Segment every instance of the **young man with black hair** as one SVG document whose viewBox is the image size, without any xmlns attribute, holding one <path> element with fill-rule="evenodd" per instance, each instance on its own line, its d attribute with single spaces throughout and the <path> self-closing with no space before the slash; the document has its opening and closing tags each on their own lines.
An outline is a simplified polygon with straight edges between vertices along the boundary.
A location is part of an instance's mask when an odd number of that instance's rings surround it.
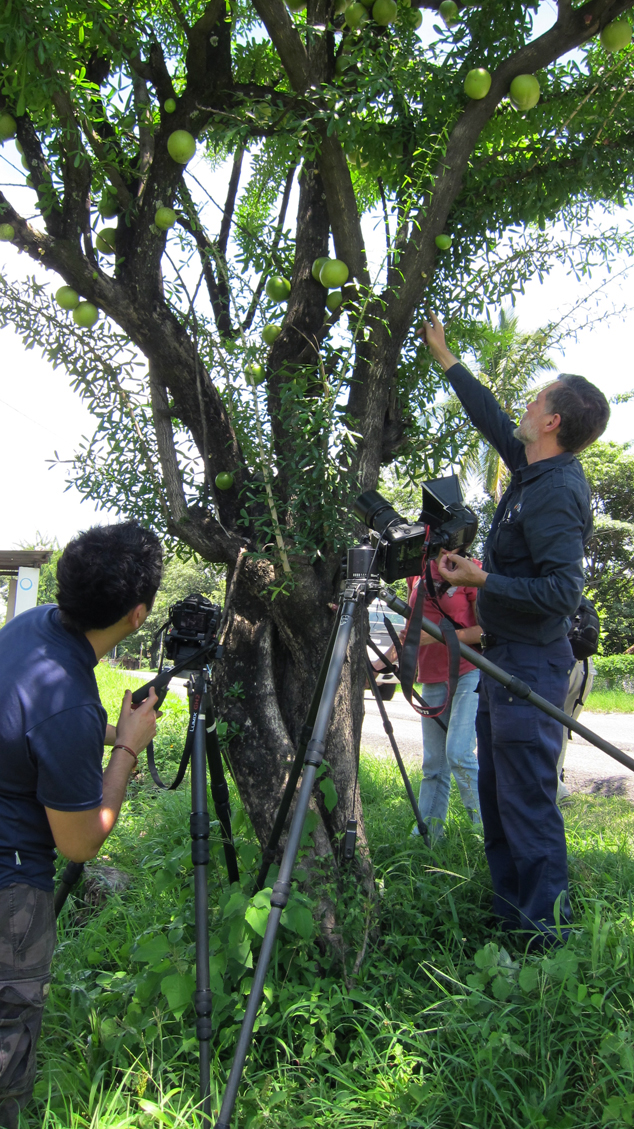
<svg viewBox="0 0 634 1129">
<path fill-rule="evenodd" d="M 96 856 L 115 824 L 138 756 L 156 733 L 155 692 L 135 710 L 127 690 L 116 727 L 109 725 L 100 700 L 93 668 L 113 647 L 141 626 L 151 608 L 161 577 L 162 550 L 156 535 L 132 522 L 90 529 L 68 544 L 58 563 L 58 605 L 42 605 L 17 616 L 0 630 L 0 1128 L 14 1129 L 32 1093 L 42 1012 L 50 984 L 50 967 L 55 941 L 53 894 L 55 847 L 69 859 L 81 863 Z M 113 746 L 108 766 L 102 771 L 104 744 Z"/>
<path fill-rule="evenodd" d="M 447 348 L 441 322 L 432 314 L 422 329 L 431 354 L 441 366 L 472 423 L 501 456 L 513 476 L 497 508 L 486 543 L 482 569 L 456 553 L 445 553 L 438 572 L 452 584 L 477 587 L 477 611 L 487 658 L 529 684 L 533 690 L 563 709 L 574 659 L 567 633 L 584 588 L 583 552 L 592 531 L 589 490 L 581 465 L 574 456 L 601 436 L 609 420 L 609 406 L 602 392 L 583 377 L 564 374 L 539 392 L 516 427 L 498 405 L 492 393 L 476 380 Z M 480 800 L 487 857 L 493 881 L 495 911 L 506 928 L 530 931 L 533 946 L 550 944 L 565 934 L 570 915 L 565 832 L 557 802 L 557 762 L 562 744 L 562 726 L 485 675 L 481 676 L 477 720 Z M 556 901 L 563 931 L 556 930 Z"/>
</svg>

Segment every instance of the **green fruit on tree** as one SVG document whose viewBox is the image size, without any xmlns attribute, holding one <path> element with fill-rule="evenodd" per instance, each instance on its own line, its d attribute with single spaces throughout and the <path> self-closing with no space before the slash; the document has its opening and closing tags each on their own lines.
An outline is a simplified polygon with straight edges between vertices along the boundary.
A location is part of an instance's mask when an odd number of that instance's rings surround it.
<svg viewBox="0 0 634 1129">
<path fill-rule="evenodd" d="M 291 12 L 299 12 L 303 10 L 306 6 L 307 0 L 286 0 L 287 6 Z"/>
<path fill-rule="evenodd" d="M 261 334 L 262 339 L 265 344 L 269 346 L 272 346 L 279 336 L 282 331 L 282 326 L 270 323 L 263 327 Z"/>
<path fill-rule="evenodd" d="M 334 259 L 326 262 L 321 269 L 319 279 L 322 285 L 329 289 L 337 289 L 344 285 L 347 281 L 349 276 L 349 270 L 346 264 L 342 260 Z"/>
<path fill-rule="evenodd" d="M 24 169 L 28 171 L 29 167 L 29 164 L 27 159 L 25 155 L 23 154 L 22 153 L 21 160 L 21 164 Z"/>
<path fill-rule="evenodd" d="M 160 230 L 168 230 L 175 225 L 177 218 L 176 213 L 172 208 L 166 207 L 161 207 L 156 211 L 154 223 Z"/>
<path fill-rule="evenodd" d="M 168 137 L 167 144 L 168 153 L 176 163 L 184 165 L 188 163 L 194 155 L 196 151 L 196 142 L 193 136 L 187 130 L 176 130 Z"/>
<path fill-rule="evenodd" d="M 170 98 L 166 99 L 165 103 L 163 108 L 166 113 L 170 114 L 174 112 L 176 108 L 176 103 L 174 99 L 170 97 Z"/>
<path fill-rule="evenodd" d="M 268 278 L 265 288 L 266 295 L 272 301 L 276 303 L 281 303 L 287 300 L 291 290 L 291 283 L 285 278 L 279 275 L 275 275 Z"/>
<path fill-rule="evenodd" d="M 341 290 L 333 290 L 328 295 L 326 299 L 326 305 L 329 311 L 333 312 L 343 303 L 343 295 Z"/>
<path fill-rule="evenodd" d="M 92 328 L 97 321 L 99 316 L 99 312 L 96 306 L 89 302 L 85 301 L 79 303 L 73 311 L 73 320 L 80 328 Z"/>
<path fill-rule="evenodd" d="M 363 4 L 357 1 L 350 4 L 345 13 L 345 22 L 350 29 L 354 30 L 361 26 L 368 18 L 368 14 Z"/>
<path fill-rule="evenodd" d="M 352 66 L 354 61 L 344 54 L 338 56 L 335 62 L 335 73 L 338 77 L 342 77 L 348 69 Z"/>
<path fill-rule="evenodd" d="M 266 376 L 265 370 L 263 366 L 257 363 L 251 363 L 246 366 L 245 373 L 250 380 L 257 385 L 261 383 L 265 380 Z"/>
<path fill-rule="evenodd" d="M 418 8 L 411 8 L 404 13 L 404 19 L 408 26 L 415 30 L 417 30 L 421 26 L 423 18 L 422 13 Z"/>
<path fill-rule="evenodd" d="M 316 259 L 313 263 L 311 271 L 312 276 L 315 281 L 320 281 L 320 272 L 324 264 L 329 261 L 328 256 L 324 256 Z"/>
<path fill-rule="evenodd" d="M 360 1 L 366 9 L 368 11 L 372 8 L 375 1 L 376 0 L 360 0 Z"/>
<path fill-rule="evenodd" d="M 398 9 L 395 0 L 376 0 L 372 8 L 372 15 L 375 22 L 380 26 L 387 26 L 395 20 L 398 12 Z"/>
<path fill-rule="evenodd" d="M 15 231 L 13 225 L 6 223 L 2 223 L 0 226 L 0 241 L 12 241 L 15 235 Z"/>
<path fill-rule="evenodd" d="M 457 4 L 452 0 L 442 0 L 439 9 L 439 13 L 448 28 L 458 23 L 459 18 L 459 10 Z"/>
<path fill-rule="evenodd" d="M 622 50 L 630 44 L 632 39 L 632 26 L 626 18 L 621 18 L 610 23 L 603 28 L 600 34 L 600 41 L 605 50 L 609 52 L 614 52 Z"/>
<path fill-rule="evenodd" d="M 55 300 L 62 309 L 67 310 L 73 310 L 77 308 L 79 304 L 79 296 L 76 290 L 69 286 L 62 286 L 56 291 Z"/>
<path fill-rule="evenodd" d="M 2 113 L 0 116 L 0 143 L 15 136 L 16 129 L 16 125 L 15 121 L 11 115 L 7 113 Z"/>
<path fill-rule="evenodd" d="M 234 475 L 230 472 L 220 472 L 215 479 L 215 484 L 217 489 L 223 491 L 228 490 L 233 486 L 234 480 Z"/>
<path fill-rule="evenodd" d="M 15 147 L 18 152 L 18 153 L 22 155 L 24 151 L 22 146 L 20 142 L 16 139 L 15 142 Z"/>
<path fill-rule="evenodd" d="M 115 190 L 106 189 L 102 195 L 99 202 L 98 207 L 99 214 L 105 219 L 113 218 L 119 213 L 119 206 Z"/>
<path fill-rule="evenodd" d="M 464 90 L 468 97 L 475 100 L 479 100 L 485 97 L 488 93 L 490 89 L 492 80 L 489 72 L 483 68 L 477 68 L 469 71 L 466 77 L 464 85 Z"/>
<path fill-rule="evenodd" d="M 440 233 L 435 239 L 436 246 L 441 250 L 444 251 L 448 250 L 451 246 L 452 242 L 452 236 L 444 233 Z"/>
<path fill-rule="evenodd" d="M 116 229 L 107 227 L 102 229 L 96 236 L 96 247 L 102 254 L 111 255 L 115 253 Z"/>
<path fill-rule="evenodd" d="M 540 96 L 540 86 L 538 80 L 534 75 L 527 74 L 517 76 L 512 82 L 510 88 L 510 95 L 513 102 L 518 109 L 522 111 L 526 111 L 532 108 L 538 103 Z"/>
</svg>

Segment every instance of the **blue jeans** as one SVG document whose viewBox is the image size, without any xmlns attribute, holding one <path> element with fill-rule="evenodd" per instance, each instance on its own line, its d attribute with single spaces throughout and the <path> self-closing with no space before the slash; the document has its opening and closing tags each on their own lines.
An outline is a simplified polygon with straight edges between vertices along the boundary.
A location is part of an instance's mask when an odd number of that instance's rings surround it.
<svg viewBox="0 0 634 1129">
<path fill-rule="evenodd" d="M 560 917 L 564 923 L 570 916 L 566 845 L 563 818 L 557 806 L 557 762 L 562 748 L 562 726 L 534 706 L 513 696 L 490 676 L 482 674 L 477 722 L 480 794 L 486 853 L 494 888 L 494 911 L 508 928 L 530 929 L 552 936 L 555 920 L 553 905 L 561 894 Z M 531 689 L 562 709 L 568 690 L 570 672 L 574 662 L 567 637 L 545 646 L 507 642 L 487 650 L 487 658 L 529 684 Z"/>
<path fill-rule="evenodd" d="M 479 671 L 471 670 L 459 677 L 449 717 L 444 713 L 440 719 L 447 727 L 446 734 L 434 719 L 422 717 L 423 749 L 423 773 L 418 804 L 422 819 L 428 826 L 432 839 L 442 835 L 448 809 L 452 771 L 465 807 L 474 824 L 481 820 L 478 793 L 478 763 L 474 752 L 476 743 L 475 718 L 478 705 L 478 695 L 475 691 L 479 680 Z M 421 694 L 427 704 L 434 706 L 442 704 L 447 690 L 447 683 L 423 683 Z M 412 834 L 419 834 L 417 827 Z"/>
</svg>

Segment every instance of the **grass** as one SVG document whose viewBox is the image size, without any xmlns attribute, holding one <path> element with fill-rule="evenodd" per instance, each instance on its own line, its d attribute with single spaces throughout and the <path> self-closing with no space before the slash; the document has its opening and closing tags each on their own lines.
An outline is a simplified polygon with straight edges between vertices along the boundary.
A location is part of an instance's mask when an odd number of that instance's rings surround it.
<svg viewBox="0 0 634 1129">
<path fill-rule="evenodd" d="M 497 933 L 489 915 L 490 885 L 481 838 L 471 830 L 456 794 L 452 793 L 447 835 L 432 855 L 409 834 L 412 817 L 396 767 L 390 760 L 363 755 L 359 778 L 378 891 L 378 923 L 369 929 L 366 951 L 356 976 L 352 970 L 371 920 L 370 909 L 352 873 L 336 892 L 341 959 L 317 937 L 318 899 L 336 894 L 326 869 L 312 896 L 298 889 L 284 918 L 234 1118 L 234 1129 L 459 1129 L 607 1129 L 634 1124 L 634 1037 L 631 1020 L 634 985 L 634 844 L 630 803 L 617 797 L 575 796 L 565 810 L 576 929 L 568 945 L 549 957 L 527 956 Z M 196 1125 L 197 1053 L 190 996 L 193 961 L 193 902 L 187 791 L 159 795 L 146 779 L 136 781 L 103 857 L 133 876 L 125 895 L 97 908 L 67 906 L 60 920 L 51 999 L 46 1010 L 36 1098 L 22 1124 L 57 1129 L 143 1129 Z M 267 908 L 239 890 L 223 890 L 222 847 L 213 828 L 210 886 L 214 1021 L 212 1083 L 214 1099 L 223 1091 Z M 158 753 L 167 765 L 176 763 L 184 728 L 185 704 L 179 698 L 169 704 Z M 236 841 L 243 871 L 255 872 L 258 853 L 249 826 L 234 799 Z M 126 675 L 99 671 L 106 707 L 113 719 Z"/>
</svg>

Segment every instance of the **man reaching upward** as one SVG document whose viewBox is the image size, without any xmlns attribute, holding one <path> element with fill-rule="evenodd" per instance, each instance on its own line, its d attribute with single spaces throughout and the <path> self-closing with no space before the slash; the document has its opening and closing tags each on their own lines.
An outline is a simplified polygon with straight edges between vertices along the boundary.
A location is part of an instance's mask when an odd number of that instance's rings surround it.
<svg viewBox="0 0 634 1129">
<path fill-rule="evenodd" d="M 486 543 L 482 568 L 456 553 L 445 553 L 438 570 L 452 585 L 476 586 L 478 619 L 483 630 L 482 643 L 490 660 L 529 684 L 533 690 L 562 709 L 574 660 L 567 636 L 571 617 L 579 606 L 584 584 L 583 555 L 592 530 L 589 489 L 581 465 L 574 456 L 600 437 L 608 423 L 610 407 L 601 391 L 581 376 L 563 374 L 537 394 L 517 427 L 500 407 L 491 392 L 476 380 L 447 348 L 443 326 L 433 313 L 423 330 L 431 355 L 441 366 L 472 423 L 499 454 L 511 472 L 511 481 L 497 508 Z M 479 791 L 487 857 L 494 887 L 494 909 L 505 928 L 531 931 L 534 944 L 552 943 L 556 938 L 556 901 L 561 922 L 570 919 L 566 846 L 563 820 L 557 805 L 557 762 L 562 740 L 562 726 L 533 706 L 513 696 L 489 676 L 482 674 L 477 719 Z"/>
</svg>

